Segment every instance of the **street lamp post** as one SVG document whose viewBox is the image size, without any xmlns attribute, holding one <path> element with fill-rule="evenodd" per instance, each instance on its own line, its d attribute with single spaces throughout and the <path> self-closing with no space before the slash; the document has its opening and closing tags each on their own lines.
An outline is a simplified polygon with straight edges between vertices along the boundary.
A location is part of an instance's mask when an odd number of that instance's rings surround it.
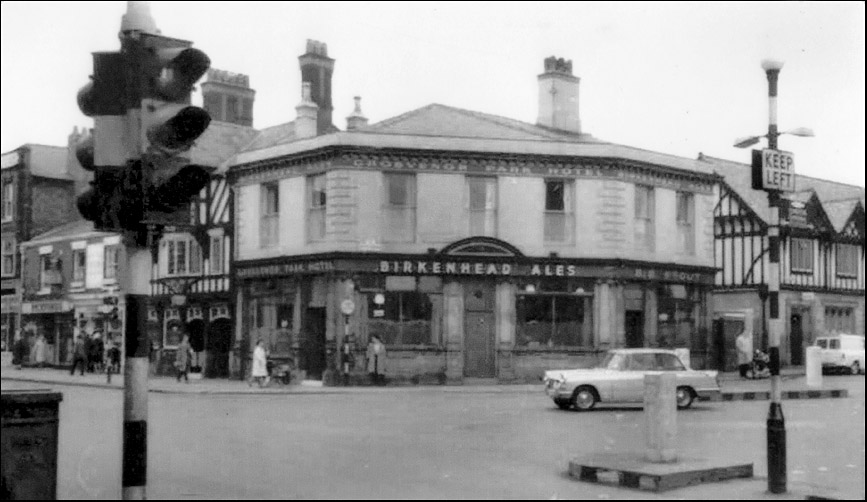
<svg viewBox="0 0 867 502">
<path fill-rule="evenodd" d="M 777 188 L 763 188 L 767 191 L 770 211 L 770 219 L 768 231 L 769 273 L 766 296 L 768 302 L 769 318 L 764 331 L 768 336 L 769 367 L 771 375 L 771 401 L 766 423 L 767 435 L 768 491 L 775 494 L 785 493 L 787 481 L 786 466 L 786 438 L 785 423 L 781 404 L 780 353 L 780 344 L 784 326 L 780 316 L 779 294 L 780 288 L 780 214 L 781 190 Z M 764 60 L 761 65 L 766 74 L 768 82 L 769 114 L 768 133 L 763 136 L 750 136 L 736 140 L 734 147 L 745 148 L 759 142 L 761 137 L 767 137 L 769 151 L 777 152 L 778 145 L 777 138 L 783 134 L 811 137 L 813 133 L 809 128 L 797 128 L 782 132 L 777 131 L 777 88 L 779 73 L 784 63 L 774 60 Z M 765 296 L 764 288 L 760 292 L 760 296 Z M 790 175 L 794 176 L 793 167 Z"/>
<path fill-rule="evenodd" d="M 769 206 L 771 213 L 771 220 L 768 232 L 770 265 L 769 270 L 768 298 L 769 304 L 769 349 L 771 381 L 771 401 L 767 419 L 767 442 L 768 490 L 772 493 L 785 493 L 787 481 L 786 464 L 786 438 L 785 423 L 781 404 L 780 359 L 779 347 L 782 329 L 779 310 L 780 260 L 779 226 L 780 222 L 780 192 L 772 189 L 768 194 Z M 770 150 L 777 150 L 777 88 L 778 78 L 782 63 L 777 61 L 766 60 L 761 63 L 767 75 L 769 106 L 768 145 Z"/>
</svg>

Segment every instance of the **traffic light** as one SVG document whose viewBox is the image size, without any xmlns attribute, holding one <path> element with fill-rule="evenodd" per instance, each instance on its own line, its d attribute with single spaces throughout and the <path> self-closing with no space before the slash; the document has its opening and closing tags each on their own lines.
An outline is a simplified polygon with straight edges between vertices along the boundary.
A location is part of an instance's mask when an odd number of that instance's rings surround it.
<svg viewBox="0 0 867 502">
<path fill-rule="evenodd" d="M 191 199 L 207 185 L 213 168 L 192 164 L 186 153 L 209 126 L 211 119 L 208 113 L 201 108 L 190 105 L 190 94 L 195 83 L 203 76 L 210 66 L 210 60 L 205 53 L 192 47 L 190 42 L 145 33 L 141 39 L 141 94 L 142 173 L 144 184 L 144 222 L 160 226 L 189 224 L 189 206 Z"/>
<path fill-rule="evenodd" d="M 132 126 L 128 119 L 129 104 L 137 98 L 135 86 L 129 86 L 131 63 L 130 56 L 126 51 L 116 52 L 98 52 L 93 54 L 93 74 L 90 82 L 79 90 L 77 97 L 78 105 L 84 114 L 94 119 L 94 127 L 89 135 L 82 139 L 75 149 L 75 156 L 84 169 L 94 172 L 94 178 L 89 189 L 77 198 L 77 208 L 84 218 L 94 222 L 95 229 L 106 231 L 120 231 L 136 227 L 135 216 L 142 214 L 136 208 L 141 197 L 135 190 L 136 175 L 128 167 L 130 162 L 135 156 L 135 148 L 128 140 Z"/>
<path fill-rule="evenodd" d="M 190 105 L 190 94 L 195 83 L 209 68 L 210 60 L 202 51 L 192 48 L 190 42 L 140 31 L 137 36 L 121 37 L 122 51 L 94 53 L 94 73 L 91 81 L 78 92 L 78 104 L 84 114 L 94 118 L 94 130 L 76 148 L 76 156 L 83 168 L 95 172 L 91 188 L 78 198 L 77 206 L 83 217 L 94 222 L 98 230 L 134 233 L 136 244 L 145 245 L 148 225 L 158 233 L 162 227 L 190 224 L 189 213 L 182 210 L 189 207 L 191 199 L 207 185 L 213 168 L 192 164 L 185 154 L 209 126 L 211 118 L 205 110 Z"/>
</svg>

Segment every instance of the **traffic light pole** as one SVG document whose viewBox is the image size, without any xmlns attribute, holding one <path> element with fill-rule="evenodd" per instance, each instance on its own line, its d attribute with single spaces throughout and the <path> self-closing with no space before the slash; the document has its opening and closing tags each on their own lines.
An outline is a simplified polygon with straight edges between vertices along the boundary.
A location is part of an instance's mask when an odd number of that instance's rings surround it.
<svg viewBox="0 0 867 502">
<path fill-rule="evenodd" d="M 145 500 L 147 480 L 148 394 L 148 381 L 150 358 L 150 343 L 146 327 L 147 319 L 147 302 L 150 286 L 150 277 L 153 261 L 151 250 L 126 244 L 127 277 L 124 286 L 125 294 L 125 325 L 124 336 L 126 345 L 124 375 L 122 466 L 122 496 L 124 500 Z"/>
<path fill-rule="evenodd" d="M 125 359 L 124 381 L 122 485 L 122 496 L 124 500 L 145 500 L 147 479 L 147 438 L 149 346 L 148 336 L 144 326 L 146 318 L 146 295 L 126 294 L 126 327 L 124 336 L 127 344 Z M 128 248 L 128 252 L 134 252 L 135 248 Z"/>
</svg>

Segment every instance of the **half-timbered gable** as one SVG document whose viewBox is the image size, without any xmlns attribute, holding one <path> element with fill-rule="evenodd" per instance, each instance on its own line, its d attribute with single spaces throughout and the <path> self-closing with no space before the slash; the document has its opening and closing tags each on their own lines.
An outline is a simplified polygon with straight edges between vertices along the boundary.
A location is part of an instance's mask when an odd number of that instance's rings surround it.
<svg viewBox="0 0 867 502">
<path fill-rule="evenodd" d="M 818 335 L 828 331 L 864 332 L 864 188 L 803 176 L 796 176 L 796 192 L 784 194 L 780 211 L 780 277 L 781 299 L 785 304 L 788 361 L 793 364 L 802 364 L 803 350 Z M 756 340 L 760 347 L 767 344 L 765 324 L 769 265 L 767 229 L 770 216 L 767 193 L 752 189 L 749 165 L 700 155 L 699 159 L 709 163 L 722 178 L 720 197 L 714 211 L 714 257 L 718 270 L 714 297 L 715 310 L 720 317 L 748 312 L 754 321 L 754 331 L 762 336 Z"/>
</svg>

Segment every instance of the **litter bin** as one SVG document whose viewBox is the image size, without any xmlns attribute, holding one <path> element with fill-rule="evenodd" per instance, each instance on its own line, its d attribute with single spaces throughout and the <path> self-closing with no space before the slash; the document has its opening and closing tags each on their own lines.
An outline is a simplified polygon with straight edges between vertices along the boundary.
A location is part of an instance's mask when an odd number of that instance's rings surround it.
<svg viewBox="0 0 867 502">
<path fill-rule="evenodd" d="M 62 399 L 62 393 L 39 390 L 15 391 L 3 390 L 2 395 L 2 470 L 2 492 L 0 498 L 8 500 L 56 499 L 59 410 L 59 404 Z"/>
</svg>

